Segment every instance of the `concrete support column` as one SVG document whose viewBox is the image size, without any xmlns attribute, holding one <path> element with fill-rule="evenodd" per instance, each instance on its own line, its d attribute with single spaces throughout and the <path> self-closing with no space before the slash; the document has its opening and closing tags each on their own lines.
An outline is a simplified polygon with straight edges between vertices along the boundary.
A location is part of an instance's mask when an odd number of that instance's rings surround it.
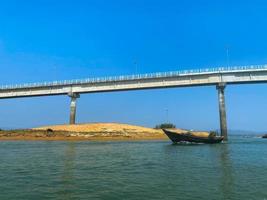
<svg viewBox="0 0 267 200">
<path fill-rule="evenodd" d="M 224 140 L 226 141 L 228 140 L 227 125 L 226 114 L 225 103 L 225 99 L 224 90 L 226 86 L 224 83 L 219 83 L 216 88 L 218 91 L 219 108 L 220 120 L 220 124 L 221 136 L 224 136 Z"/>
<path fill-rule="evenodd" d="M 70 119 L 69 123 L 71 124 L 75 124 L 76 118 L 76 101 L 78 97 L 79 99 L 80 95 L 77 93 L 70 93 L 67 95 L 71 98 L 70 111 Z"/>
</svg>

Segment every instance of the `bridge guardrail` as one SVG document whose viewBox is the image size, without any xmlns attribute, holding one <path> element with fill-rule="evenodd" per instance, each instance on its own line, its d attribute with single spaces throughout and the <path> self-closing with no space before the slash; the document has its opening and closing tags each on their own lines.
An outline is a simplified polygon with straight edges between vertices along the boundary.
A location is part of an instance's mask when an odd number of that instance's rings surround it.
<svg viewBox="0 0 267 200">
<path fill-rule="evenodd" d="M 69 85 L 73 85 L 91 83 L 107 82 L 118 81 L 135 80 L 149 78 L 160 78 L 177 76 L 192 75 L 204 74 L 211 73 L 223 73 L 232 72 L 258 70 L 267 70 L 267 65 L 251 65 L 249 66 L 236 66 L 230 67 L 208 68 L 199 69 L 183 70 L 178 71 L 162 72 L 142 74 L 129 75 L 119 76 L 95 78 L 79 79 L 72 80 L 54 81 L 51 82 L 33 83 L 18 84 L 12 85 L 4 85 L 0 86 L 0 90 L 16 89 L 21 88 L 30 88 L 56 86 Z"/>
</svg>

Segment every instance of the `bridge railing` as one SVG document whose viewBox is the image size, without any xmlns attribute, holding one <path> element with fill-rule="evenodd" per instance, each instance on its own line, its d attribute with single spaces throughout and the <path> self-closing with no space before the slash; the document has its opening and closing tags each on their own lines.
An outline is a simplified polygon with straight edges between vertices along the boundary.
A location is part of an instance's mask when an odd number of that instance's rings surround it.
<svg viewBox="0 0 267 200">
<path fill-rule="evenodd" d="M 56 86 L 69 85 L 73 85 L 91 83 L 108 82 L 119 81 L 134 80 L 152 78 L 156 78 L 171 77 L 175 76 L 196 75 L 200 74 L 221 73 L 233 72 L 244 71 L 248 71 L 267 70 L 267 65 L 251 65 L 249 66 L 236 66 L 230 67 L 208 68 L 199 69 L 183 70 L 178 71 L 162 72 L 152 73 L 142 74 L 128 75 L 109 77 L 94 78 L 80 79 L 73 80 L 53 81 L 51 82 L 33 83 L 18 84 L 12 85 L 4 85 L 0 86 L 0 90 L 14 89 L 23 88 L 30 88 Z"/>
</svg>

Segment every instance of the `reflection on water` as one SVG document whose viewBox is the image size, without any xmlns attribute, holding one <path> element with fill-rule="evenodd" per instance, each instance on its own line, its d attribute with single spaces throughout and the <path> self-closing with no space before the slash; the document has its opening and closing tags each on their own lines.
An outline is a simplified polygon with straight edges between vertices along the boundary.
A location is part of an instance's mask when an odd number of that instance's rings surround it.
<svg viewBox="0 0 267 200">
<path fill-rule="evenodd" d="M 21 141 L 0 143 L 0 199 L 100 199 L 180 199 L 184 200 L 199 199 L 262 199 L 267 198 L 267 193 L 265 189 L 267 185 L 267 140 L 262 140 L 258 138 L 232 138 L 230 142 L 225 144 L 207 145 L 172 145 L 170 141 L 128 142 L 25 142 Z"/>
<path fill-rule="evenodd" d="M 66 199 L 64 200 L 73 199 L 73 194 L 72 192 L 75 188 L 73 184 L 73 180 L 75 179 L 74 175 L 75 161 L 75 154 L 76 156 L 75 147 L 75 143 L 70 142 L 65 145 L 63 161 L 63 171 L 61 176 L 62 182 L 62 187 L 60 193 L 61 199 Z"/>
<path fill-rule="evenodd" d="M 234 195 L 233 192 L 234 180 L 232 168 L 232 164 L 230 155 L 229 148 L 228 144 L 222 144 L 220 148 L 221 149 L 217 149 L 218 155 L 219 153 L 219 158 L 218 160 L 221 167 L 221 178 L 220 176 L 222 192 L 224 199 L 229 199 Z"/>
</svg>

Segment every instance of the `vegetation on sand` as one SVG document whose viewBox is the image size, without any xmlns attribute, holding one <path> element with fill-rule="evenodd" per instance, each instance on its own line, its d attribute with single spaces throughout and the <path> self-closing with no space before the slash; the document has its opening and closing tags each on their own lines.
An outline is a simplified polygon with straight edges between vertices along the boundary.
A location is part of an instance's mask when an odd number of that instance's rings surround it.
<svg viewBox="0 0 267 200">
<path fill-rule="evenodd" d="M 163 129 L 172 128 L 176 128 L 176 126 L 174 124 L 170 123 L 163 123 L 158 125 L 157 126 L 156 124 L 155 129 Z"/>
</svg>

